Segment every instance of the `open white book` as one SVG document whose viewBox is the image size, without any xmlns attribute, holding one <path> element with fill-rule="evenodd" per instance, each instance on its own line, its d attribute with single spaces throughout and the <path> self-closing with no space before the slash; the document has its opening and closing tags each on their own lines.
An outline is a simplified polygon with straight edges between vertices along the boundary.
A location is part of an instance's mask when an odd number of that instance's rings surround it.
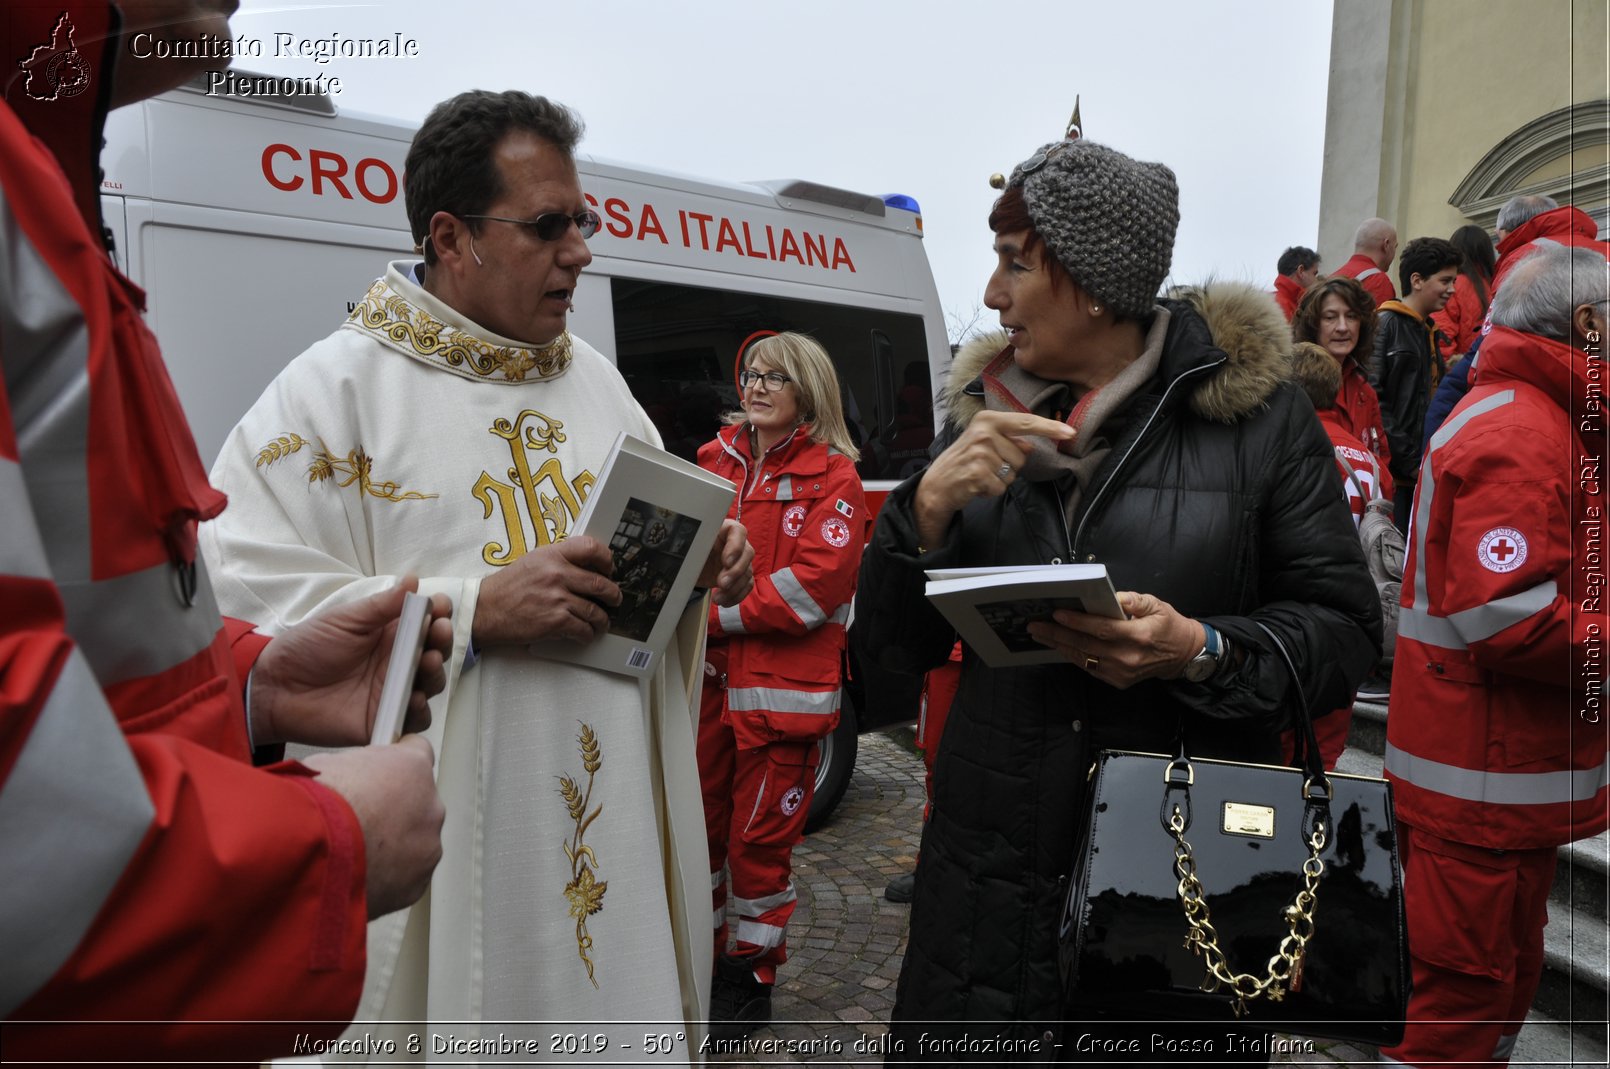
<svg viewBox="0 0 1610 1069">
<path fill-rule="evenodd" d="M 636 677 L 646 676 L 656 670 L 737 490 L 731 482 L 623 432 L 617 438 L 569 536 L 591 536 L 610 548 L 614 563 L 613 580 L 621 587 L 622 603 L 611 611 L 608 631 L 585 645 L 558 640 L 533 643 L 530 650 L 540 656 Z"/>
<path fill-rule="evenodd" d="M 927 571 L 926 596 L 956 629 L 960 638 L 992 668 L 1057 662 L 1063 659 L 1059 653 L 1035 640 L 1027 629 L 1031 622 L 1049 620 L 1054 610 L 1066 609 L 1119 619 L 1125 618 L 1104 564 L 1070 564 L 1038 566 L 971 568 Z"/>
</svg>

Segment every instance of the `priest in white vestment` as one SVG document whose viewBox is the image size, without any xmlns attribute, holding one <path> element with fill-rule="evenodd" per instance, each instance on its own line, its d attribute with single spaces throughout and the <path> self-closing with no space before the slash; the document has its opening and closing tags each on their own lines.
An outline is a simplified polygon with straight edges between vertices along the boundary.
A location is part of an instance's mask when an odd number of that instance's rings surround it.
<svg viewBox="0 0 1610 1069">
<path fill-rule="evenodd" d="M 533 656 L 524 646 L 536 638 L 588 639 L 600 631 L 619 590 L 605 578 L 609 551 L 592 540 L 565 540 L 619 430 L 659 445 L 659 435 L 611 363 L 565 329 L 567 310 L 598 217 L 587 210 L 571 155 L 580 127 L 563 107 L 524 94 L 472 92 L 438 106 L 417 135 L 406 166 L 409 215 L 427 262 L 394 262 L 340 329 L 293 360 L 229 436 L 211 476 L 232 502 L 222 521 L 204 525 L 204 547 L 222 608 L 272 631 L 416 573 L 422 592 L 452 596 L 456 634 L 448 688 L 433 704 L 439 785 L 448 811 L 442 858 L 428 896 L 408 913 L 371 925 L 369 975 L 353 1036 L 393 1040 L 398 1056 L 461 1062 L 517 1050 L 521 1059 L 559 1062 L 695 1060 L 711 975 L 707 860 L 694 747 L 703 616 L 697 604 L 655 676 L 643 681 Z M 704 572 L 718 601 L 736 605 L 752 581 L 742 528 L 727 529 Z M 645 1048 L 644 1033 L 682 1035 L 673 1059 Z M 364 1022 L 430 1022 L 429 1027 L 371 1025 Z"/>
</svg>

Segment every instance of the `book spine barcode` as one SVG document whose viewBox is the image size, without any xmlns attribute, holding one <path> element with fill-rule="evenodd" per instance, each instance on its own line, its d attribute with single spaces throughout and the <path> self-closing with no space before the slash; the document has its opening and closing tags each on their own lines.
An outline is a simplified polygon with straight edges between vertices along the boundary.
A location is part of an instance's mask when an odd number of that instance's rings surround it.
<svg viewBox="0 0 1610 1069">
<path fill-rule="evenodd" d="M 637 669 L 648 667 L 653 657 L 652 651 L 645 649 L 633 649 L 628 656 L 627 663 L 630 668 Z"/>
</svg>

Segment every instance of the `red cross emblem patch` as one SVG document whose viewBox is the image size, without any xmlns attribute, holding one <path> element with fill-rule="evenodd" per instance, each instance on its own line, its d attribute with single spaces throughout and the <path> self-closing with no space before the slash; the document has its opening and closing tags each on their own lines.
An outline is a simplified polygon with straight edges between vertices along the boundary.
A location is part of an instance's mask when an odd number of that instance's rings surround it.
<svg viewBox="0 0 1610 1069">
<path fill-rule="evenodd" d="M 1528 544 L 1523 534 L 1514 528 L 1498 527 L 1487 532 L 1480 541 L 1478 548 L 1478 559 L 1482 566 L 1493 572 L 1503 573 L 1513 571 L 1524 563 L 1528 554 Z"/>
<path fill-rule="evenodd" d="M 783 532 L 789 537 L 798 538 L 803 529 L 807 513 L 806 506 L 796 504 L 791 506 L 785 511 L 782 522 Z"/>
<path fill-rule="evenodd" d="M 850 542 L 851 533 L 848 524 L 837 516 L 826 518 L 821 527 L 821 533 L 825 540 L 835 547 L 842 548 Z"/>
</svg>

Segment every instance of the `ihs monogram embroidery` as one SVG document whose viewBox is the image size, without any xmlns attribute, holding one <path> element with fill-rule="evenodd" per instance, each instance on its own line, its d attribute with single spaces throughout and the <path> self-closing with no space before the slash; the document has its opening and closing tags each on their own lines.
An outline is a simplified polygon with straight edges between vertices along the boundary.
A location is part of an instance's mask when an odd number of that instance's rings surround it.
<svg viewBox="0 0 1610 1069">
<path fill-rule="evenodd" d="M 497 419 L 488 432 L 508 442 L 512 464 L 507 470 L 508 482 L 501 482 L 484 470 L 471 491 L 483 504 L 485 518 L 491 518 L 496 507 L 503 521 L 508 543 L 489 541 L 482 548 L 483 561 L 494 566 L 506 566 L 526 554 L 531 548 L 526 535 L 526 525 L 521 513 L 522 502 L 534 530 L 535 542 L 538 547 L 564 540 L 572 520 L 577 517 L 597 477 L 585 470 L 567 481 L 559 458 L 551 455 L 533 471 L 531 454 L 556 453 L 558 444 L 567 441 L 563 422 L 530 409 L 522 411 L 513 421 Z M 542 492 L 545 485 L 552 493 Z"/>
<path fill-rule="evenodd" d="M 360 447 L 352 450 L 344 457 L 333 456 L 321 440 L 312 453 L 313 460 L 308 469 L 308 482 L 313 483 L 335 479 L 341 489 L 357 482 L 360 493 L 388 501 L 423 500 L 437 498 L 437 494 L 402 490 L 398 483 L 391 481 L 375 481 L 372 477 L 373 460 Z M 294 432 L 288 432 L 272 440 L 259 451 L 255 465 L 262 469 L 313 444 Z"/>
<path fill-rule="evenodd" d="M 596 774 L 601 767 L 601 748 L 591 726 L 583 723 L 578 738 L 584 769 L 587 774 L 585 790 L 567 775 L 560 777 L 560 792 L 575 827 L 572 837 L 562 845 L 571 864 L 572 878 L 565 886 L 564 893 L 569 902 L 569 914 L 576 918 L 578 952 L 595 989 L 599 987 L 594 972 L 594 964 L 589 955 L 593 941 L 587 929 L 587 918 L 601 911 L 608 884 L 596 878 L 595 868 L 599 863 L 591 847 L 585 844 L 584 837 L 589 826 L 602 814 L 602 804 L 587 814 Z"/>
</svg>

